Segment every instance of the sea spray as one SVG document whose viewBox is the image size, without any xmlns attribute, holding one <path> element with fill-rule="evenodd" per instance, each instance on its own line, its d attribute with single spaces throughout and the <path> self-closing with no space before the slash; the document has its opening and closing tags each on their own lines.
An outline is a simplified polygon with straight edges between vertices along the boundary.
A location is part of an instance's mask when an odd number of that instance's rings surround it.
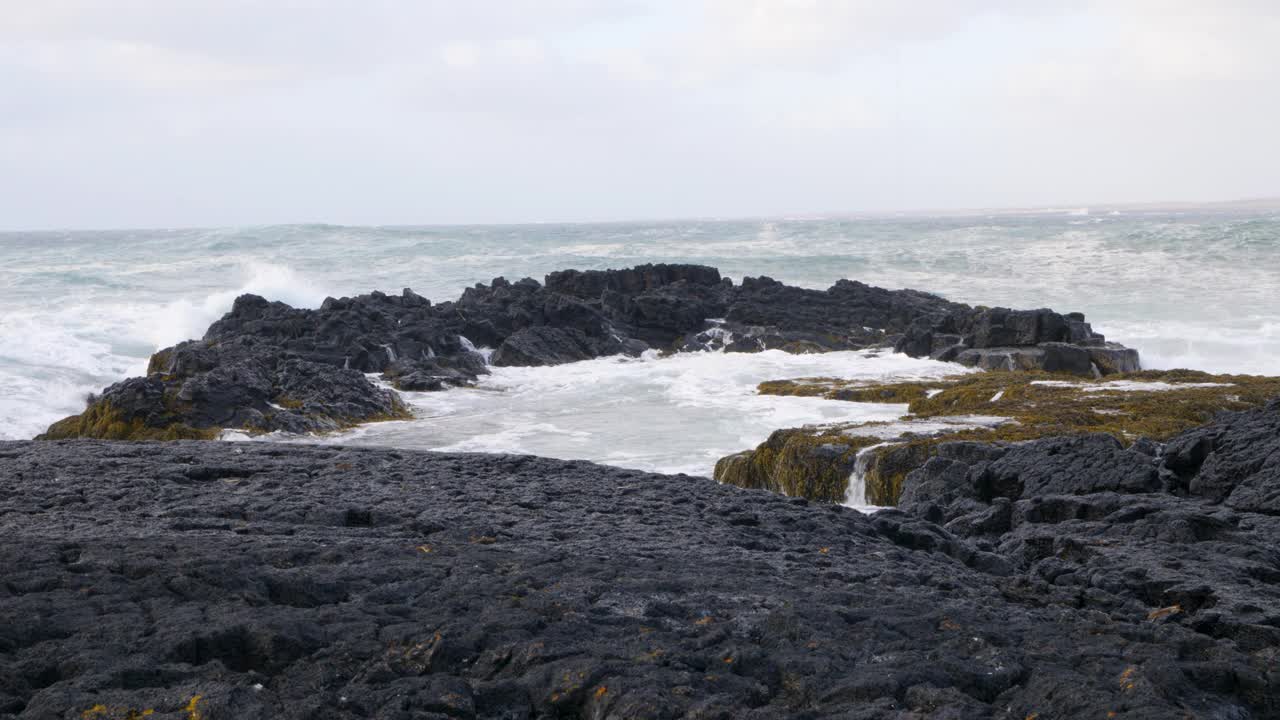
<svg viewBox="0 0 1280 720">
<path fill-rule="evenodd" d="M 797 286 L 825 289 L 842 276 L 886 287 L 912 287 L 970 303 L 1083 311 L 1108 338 L 1140 349 L 1146 368 L 1188 367 L 1219 372 L 1274 373 L 1280 349 L 1280 277 L 1273 270 L 1280 262 L 1280 216 L 1232 213 L 1130 214 L 1090 218 L 1090 225 L 1075 225 L 1063 212 L 1017 217 L 700 221 L 589 225 L 434 227 L 346 227 L 311 225 L 176 230 L 0 233 L 0 438 L 31 437 L 51 421 L 82 409 L 84 394 L 141 372 L 155 349 L 201 335 L 245 291 L 301 307 L 316 307 L 326 295 L 341 296 L 408 286 L 435 302 L 456 298 L 464 288 L 496 276 L 542 278 L 545 273 L 566 268 L 598 269 L 664 261 L 708 263 L 735 280 L 764 274 Z"/>
<path fill-rule="evenodd" d="M 523 453 L 568 459 L 584 459 L 648 471 L 679 472 L 710 477 L 717 459 L 753 447 L 777 429 L 819 422 L 890 422 L 906 413 L 905 404 L 864 404 L 833 402 L 816 398 L 759 395 L 755 387 L 762 381 L 782 377 L 837 376 L 870 380 L 935 378 L 958 371 L 954 365 L 889 353 L 853 352 L 795 355 L 773 350 L 759 353 L 698 352 L 662 357 L 651 351 L 638 358 L 615 356 L 550 367 L 495 367 L 473 387 L 428 393 L 404 393 L 418 418 L 412 422 L 369 425 L 324 440 L 346 443 L 457 451 Z"/>
<path fill-rule="evenodd" d="M 230 310 L 235 299 L 244 294 L 256 294 L 272 301 L 280 301 L 297 308 L 317 308 L 328 295 L 321 288 L 288 266 L 263 262 L 248 262 L 242 268 L 243 282 L 235 289 L 211 293 L 199 299 L 181 298 L 171 301 L 147 317 L 140 318 L 140 335 L 157 349 L 187 340 L 202 337 L 209 325 Z"/>
<path fill-rule="evenodd" d="M 495 349 L 486 347 L 477 347 L 469 338 L 459 335 L 459 341 L 463 348 L 469 352 L 474 353 L 480 356 L 485 364 L 489 365 Z"/>
</svg>

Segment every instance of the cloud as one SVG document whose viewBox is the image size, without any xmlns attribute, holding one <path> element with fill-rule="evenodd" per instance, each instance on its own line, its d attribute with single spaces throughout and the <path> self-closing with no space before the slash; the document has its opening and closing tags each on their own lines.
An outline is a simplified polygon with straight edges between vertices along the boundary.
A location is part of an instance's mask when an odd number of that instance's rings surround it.
<svg viewBox="0 0 1280 720">
<path fill-rule="evenodd" d="M 1273 169 L 1280 157 L 1271 129 L 1280 121 L 1280 99 L 1272 76 L 1280 58 L 1280 5 L 1263 0 L 1064 0 L 1034 4 L 1009 0 L 918 0 L 909 4 L 862 0 L 618 0 L 480 0 L 469 2 L 174 0 L 49 0 L 39 3 L 0 0 L 0 165 L 0 221 L 13 226 L 203 224 L 321 220 L 370 223 L 706 215 L 1223 197 L 1280 193 Z"/>
<path fill-rule="evenodd" d="M 470 43 L 462 42 L 451 42 L 440 46 L 440 56 L 448 66 L 464 68 L 475 65 L 478 59 L 479 52 L 476 46 Z"/>
</svg>

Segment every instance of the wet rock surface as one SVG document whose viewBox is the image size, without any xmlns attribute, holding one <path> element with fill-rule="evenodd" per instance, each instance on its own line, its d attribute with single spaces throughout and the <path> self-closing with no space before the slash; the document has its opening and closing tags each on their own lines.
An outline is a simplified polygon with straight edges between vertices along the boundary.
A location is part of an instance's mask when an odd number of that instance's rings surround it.
<svg viewBox="0 0 1280 720">
<path fill-rule="evenodd" d="M 923 466 L 943 445 L 960 441 L 1007 444 L 1049 438 L 1061 456 L 1033 454 L 1045 469 L 1066 462 L 1063 473 L 1087 484 L 1097 475 L 1073 464 L 1101 455 L 1082 451 L 1110 438 L 1108 447 L 1150 448 L 1155 442 L 1174 441 L 1180 449 L 1175 454 L 1187 468 L 1198 468 L 1222 434 L 1201 425 L 1224 414 L 1263 407 L 1280 393 L 1280 377 L 1219 375 L 1187 370 L 1125 373 L 1095 380 L 1040 372 L 989 371 L 928 380 L 884 384 L 836 378 L 808 378 L 768 381 L 757 386 L 762 394 L 820 397 L 843 402 L 906 402 L 906 413 L 896 422 L 814 424 L 777 431 L 758 447 L 724 458 L 716 466 L 714 479 L 741 487 L 768 489 L 821 502 L 851 501 L 879 506 L 898 505 L 907 474 Z M 1226 485 L 1269 461 L 1246 453 L 1243 459 L 1229 463 L 1196 481 L 1198 486 Z M 1113 464 L 1128 454 L 1096 461 Z M 1135 481 L 1139 487 L 1152 485 L 1149 478 Z"/>
<path fill-rule="evenodd" d="M 1020 344 L 1018 366 L 1059 368 L 1082 374 L 1124 366 L 1123 359 L 1091 360 L 1088 353 L 1108 351 L 1082 320 L 1045 311 L 978 310 L 915 290 L 890 291 L 843 279 L 825 291 L 790 287 L 768 278 L 748 278 L 736 286 L 710 266 L 657 264 L 609 271 L 562 271 L 549 274 L 544 285 L 528 277 L 515 283 L 501 278 L 466 289 L 457 301 L 435 304 L 408 289 L 397 295 L 376 292 L 352 298 L 328 299 L 317 309 L 299 309 L 246 294 L 200 338 L 159 351 L 152 357 L 147 376 L 117 383 L 92 400 L 85 413 L 54 424 L 45 438 L 188 439 L 215 437 L 221 429 L 298 432 L 325 431 L 360 423 L 409 417 L 396 393 L 377 387 L 364 374 L 376 374 L 402 391 L 431 391 L 471 383 L 494 365 L 552 365 L 617 354 L 638 355 L 646 350 L 755 352 L 767 349 L 815 352 L 893 345 L 914 355 L 929 355 L 940 343 L 953 351 L 946 358 L 968 362 L 973 353 L 989 353 L 970 364 L 1008 366 L 1012 350 L 989 350 L 990 343 Z"/>
<path fill-rule="evenodd" d="M 780 718 L 1274 717 L 1280 714 L 1280 519 L 1268 503 L 1280 489 L 1279 403 L 1228 417 L 1160 446 L 1093 437 L 1010 446 L 953 442 L 908 478 L 903 508 L 871 515 L 683 476 L 670 477 L 532 457 L 431 454 L 385 450 L 198 442 L 129 443 L 91 442 L 0 443 L 0 717 L 47 718 Z"/>
<path fill-rule="evenodd" d="M 1137 351 L 1106 341 L 1104 336 L 1095 332 L 1081 313 L 1061 314 L 1048 309 L 1018 311 L 1005 308 L 976 308 L 961 305 L 951 308 L 932 308 L 916 318 L 895 345 L 895 350 L 917 357 L 930 357 L 988 370 L 1039 370 L 1087 376 L 1134 372 L 1141 369 Z"/>
</svg>

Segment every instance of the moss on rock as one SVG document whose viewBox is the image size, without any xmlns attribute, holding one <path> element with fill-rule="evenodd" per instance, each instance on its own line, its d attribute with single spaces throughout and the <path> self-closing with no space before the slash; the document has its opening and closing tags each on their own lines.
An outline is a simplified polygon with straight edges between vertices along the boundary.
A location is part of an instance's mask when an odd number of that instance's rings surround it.
<svg viewBox="0 0 1280 720">
<path fill-rule="evenodd" d="M 1211 374 L 1192 370 L 1145 371 L 1106 376 L 1103 380 L 1085 380 L 1073 375 L 1018 371 L 995 371 L 958 375 L 931 381 L 875 384 L 829 378 L 808 378 L 760 383 L 759 392 L 766 394 L 817 397 L 854 402 L 907 403 L 904 434 L 887 442 L 856 437 L 859 425 L 818 426 L 778 431 L 757 449 L 725 458 L 717 466 L 716 479 L 745 487 L 761 487 L 824 502 L 841 502 L 848 490 L 839 481 L 847 479 L 858 449 L 881 443 L 864 458 L 866 501 L 874 505 L 892 505 L 898 502 L 907 474 L 924 464 L 941 443 L 962 440 L 985 442 L 1018 442 L 1053 436 L 1106 432 L 1127 446 L 1141 437 L 1161 441 L 1208 421 L 1218 412 L 1251 409 L 1280 394 L 1280 377 Z M 912 433 L 910 420 L 961 419 L 975 416 L 1005 418 L 1006 422 Z M 801 449 L 859 440 L 856 448 L 836 459 L 822 459 Z"/>
<path fill-rule="evenodd" d="M 393 401 L 393 409 L 385 413 L 379 413 L 354 419 L 350 418 L 337 419 L 340 429 L 349 429 L 371 423 L 413 420 L 414 416 L 410 408 L 396 397 Z"/>
<path fill-rule="evenodd" d="M 754 450 L 722 458 L 716 465 L 714 475 L 718 482 L 750 489 L 765 489 L 791 496 L 803 497 L 823 502 L 842 503 L 847 493 L 849 476 L 852 471 L 859 450 L 881 442 L 876 438 L 846 435 L 839 431 L 823 433 L 807 428 L 776 430 L 768 439 Z"/>
<path fill-rule="evenodd" d="M 906 475 L 917 468 L 923 466 L 933 454 L 937 441 L 931 438 L 921 438 L 900 444 L 886 445 L 871 452 L 864 476 L 865 490 L 865 500 L 867 504 L 881 506 L 891 506 L 896 504 L 901 495 Z"/>
<path fill-rule="evenodd" d="M 1020 441 L 1056 435 L 1095 433 L 1108 433 L 1127 445 L 1141 437 L 1160 441 L 1210 420 L 1217 412 L 1243 410 L 1259 406 L 1280 393 L 1280 378 L 1242 375 L 1217 375 L 1188 370 L 1146 371 L 1110 376 L 1101 381 L 1081 381 L 1075 377 L 1023 372 L 993 372 L 974 374 L 957 379 L 935 396 L 911 401 L 908 412 L 920 418 L 972 415 L 1004 416 L 1016 421 L 991 430 L 981 431 L 973 439 Z M 1161 383 L 1161 387 L 1143 387 L 1134 383 Z"/>
<path fill-rule="evenodd" d="M 90 404 L 83 413 L 65 418 L 51 425 L 48 430 L 36 438 L 43 440 L 54 440 L 80 438 L 89 438 L 115 440 L 204 440 L 215 439 L 219 433 L 218 428 L 195 428 L 183 423 L 174 423 L 161 427 L 148 426 L 141 417 L 128 418 L 108 401 L 98 401 Z"/>
<path fill-rule="evenodd" d="M 926 397 L 930 391 L 946 387 L 945 382 L 910 382 L 886 384 L 869 384 L 831 378 L 804 378 L 793 380 L 766 381 L 758 385 L 758 392 L 762 394 L 788 396 L 819 397 L 836 400 L 876 403 L 906 403 Z"/>
<path fill-rule="evenodd" d="M 164 390 L 154 414 L 147 417 L 123 410 L 106 398 L 92 398 L 83 412 L 55 422 L 43 433 L 37 436 L 36 440 L 56 440 L 80 438 L 141 441 L 204 440 L 217 439 L 224 429 L 257 435 L 271 432 L 272 428 L 250 422 L 237 426 L 196 427 L 181 419 L 193 409 L 191 404 L 178 399 L 175 387 Z M 397 396 L 392 396 L 389 411 L 360 417 L 333 416 L 320 411 L 304 413 L 306 402 L 281 395 L 275 401 L 282 409 L 305 414 L 323 432 L 335 432 L 349 429 L 368 423 L 410 420 L 414 417 L 411 409 Z"/>
<path fill-rule="evenodd" d="M 174 354 L 174 348 L 170 347 L 156 352 L 149 359 L 146 375 L 159 374 L 166 374 L 170 372 L 172 362 Z"/>
</svg>

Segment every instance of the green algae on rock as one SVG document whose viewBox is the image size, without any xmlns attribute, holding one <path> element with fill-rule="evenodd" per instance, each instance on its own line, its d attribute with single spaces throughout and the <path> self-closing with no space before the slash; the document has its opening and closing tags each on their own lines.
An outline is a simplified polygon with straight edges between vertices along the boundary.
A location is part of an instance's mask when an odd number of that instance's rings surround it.
<svg viewBox="0 0 1280 720">
<path fill-rule="evenodd" d="M 1218 411 L 1251 409 L 1280 394 L 1280 377 L 1219 375 L 1190 370 L 1148 371 L 1108 376 L 1098 381 L 1083 380 L 1076 376 L 1038 372 L 993 371 L 961 375 L 914 383 L 871 384 L 830 378 L 815 378 L 762 382 L 758 388 L 761 394 L 813 396 L 855 402 L 907 402 L 910 417 L 927 418 L 979 415 L 1003 416 L 1015 421 L 985 432 L 984 439 L 1015 441 L 1043 437 L 1050 434 L 1107 433 L 1127 444 L 1141 436 L 1159 441 L 1211 419 Z"/>
<path fill-rule="evenodd" d="M 270 428 L 249 423 L 236 427 L 196 427 L 177 421 L 153 426 L 141 417 L 129 417 L 109 401 L 99 401 L 90 404 L 80 415 L 69 416 L 52 424 L 47 431 L 34 439 L 41 440 L 89 439 L 143 441 L 216 440 L 224 430 L 239 431 L 255 436 L 271 432 Z M 352 419 L 312 417 L 314 421 L 328 420 L 328 431 L 346 430 L 365 423 L 399 421 L 412 419 L 412 413 L 402 404 L 393 412 Z"/>
<path fill-rule="evenodd" d="M 758 389 L 759 394 L 807 397 L 822 397 L 828 399 L 872 403 L 906 403 L 927 397 L 930 391 L 945 388 L 949 378 L 933 381 L 909 382 L 878 384 L 869 384 L 832 378 L 802 378 L 804 379 L 768 381 L 759 384 Z"/>
<path fill-rule="evenodd" d="M 900 443 L 890 443 L 874 449 L 868 453 L 865 467 L 859 468 L 863 474 L 864 496 L 863 500 L 867 505 L 882 506 L 891 506 L 896 504 L 901 495 L 907 474 L 925 463 L 932 454 L 932 444 L 927 438 Z"/>
<path fill-rule="evenodd" d="M 91 438 L 109 440 L 214 440 L 220 432 L 217 428 L 196 428 L 177 422 L 160 427 L 149 426 L 141 417 L 128 417 L 107 399 L 90 404 L 80 415 L 70 416 L 52 424 L 47 431 L 36 438 L 40 440 L 55 440 L 81 438 Z"/>
<path fill-rule="evenodd" d="M 363 423 L 412 419 L 412 413 L 395 392 L 373 386 L 361 373 L 292 360 L 285 361 L 279 371 L 282 382 L 273 385 L 267 372 L 250 362 L 228 369 L 229 378 L 213 374 L 181 378 L 175 371 L 166 350 L 152 358 L 151 368 L 166 368 L 143 378 L 132 378 L 111 386 L 100 396 L 90 397 L 83 413 L 57 421 L 36 439 L 51 440 L 82 438 L 141 441 L 164 440 L 216 439 L 225 429 L 257 435 L 279 430 L 294 432 L 328 432 L 347 429 Z"/>
<path fill-rule="evenodd" d="M 859 451 L 882 441 L 873 437 L 844 435 L 838 428 L 827 432 L 809 428 L 776 430 L 768 439 L 754 450 L 727 456 L 717 462 L 714 473 L 716 481 L 750 489 L 765 489 L 790 496 L 804 497 L 822 502 L 841 503 L 846 499 L 849 475 L 852 471 Z"/>
<path fill-rule="evenodd" d="M 924 418 L 978 413 L 1008 417 L 1017 422 L 1000 426 L 979 439 L 1018 441 L 1056 435 L 1106 432 L 1127 446 L 1142 436 L 1160 442 L 1211 419 L 1217 412 L 1244 410 L 1259 406 L 1280 393 L 1280 377 L 1219 375 L 1187 370 L 1166 371 L 1146 371 L 1110 376 L 1100 381 L 1084 381 L 1045 374 L 996 372 L 975 374 L 956 379 L 938 394 L 910 402 L 909 413 Z"/>
<path fill-rule="evenodd" d="M 1020 442 L 1061 435 L 1108 434 L 1127 446 L 1143 437 L 1160 442 L 1212 419 L 1218 412 L 1251 409 L 1280 394 L 1280 377 L 1219 375 L 1189 370 L 1119 373 L 1099 380 L 1086 380 L 1074 375 L 1019 371 L 988 371 L 919 382 L 873 384 L 830 378 L 808 378 L 760 383 L 759 392 L 766 394 L 811 396 L 851 402 L 908 403 L 899 435 L 863 445 L 867 455 L 858 462 L 812 453 L 802 456 L 778 453 L 778 436 L 799 448 L 807 442 L 822 446 L 845 442 L 861 433 L 859 424 L 815 426 L 777 432 L 759 448 L 724 459 L 716 466 L 716 481 L 747 487 L 763 487 L 823 502 L 841 502 L 845 495 L 837 480 L 842 472 L 846 480 L 857 469 L 869 505 L 896 505 L 908 473 L 926 463 L 941 443 L 963 440 L 998 443 Z M 944 419 L 962 420 L 978 415 L 1006 421 L 966 424 L 948 428 L 928 425 L 922 421 Z M 770 477 L 785 479 L 771 484 L 760 484 L 755 474 L 745 479 L 742 467 L 768 468 Z"/>
</svg>

